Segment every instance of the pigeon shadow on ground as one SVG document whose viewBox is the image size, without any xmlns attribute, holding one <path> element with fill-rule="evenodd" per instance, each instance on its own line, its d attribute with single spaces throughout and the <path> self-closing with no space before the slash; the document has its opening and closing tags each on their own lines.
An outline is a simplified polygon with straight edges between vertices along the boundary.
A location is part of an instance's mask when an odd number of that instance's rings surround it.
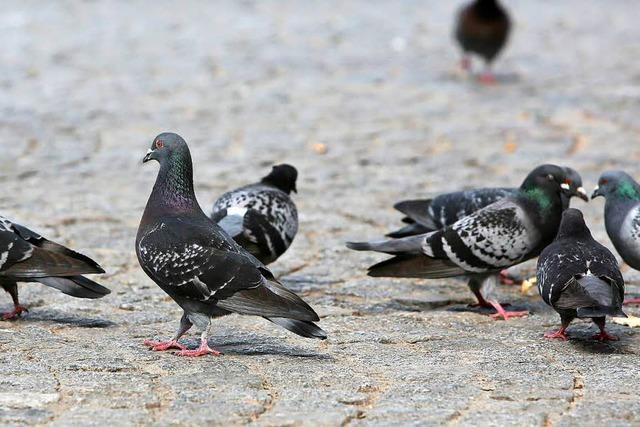
<svg viewBox="0 0 640 427">
<path fill-rule="evenodd" d="M 581 352 L 591 354 L 634 354 L 636 353 L 628 344 L 626 336 L 620 328 L 606 328 L 609 332 L 619 337 L 620 341 L 598 341 L 592 337 L 598 331 L 591 328 L 568 330 L 569 339 L 568 343 Z"/>
<path fill-rule="evenodd" d="M 439 310 L 453 305 L 456 306 L 464 304 L 466 300 L 460 299 L 417 299 L 395 298 L 390 301 L 372 305 L 368 311 L 376 311 L 376 312 L 392 310 L 398 311 L 417 312 L 423 312 Z"/>
<path fill-rule="evenodd" d="M 246 341 L 242 340 L 234 341 L 226 341 L 213 338 L 209 342 L 210 345 L 224 354 L 231 355 L 240 355 L 251 356 L 270 355 L 295 357 L 304 358 L 311 358 L 321 360 L 333 360 L 331 356 L 308 349 L 300 347 L 287 345 L 281 342 L 273 342 L 266 340 L 256 340 Z M 197 343 L 189 343 L 187 346 L 197 348 Z"/>
<path fill-rule="evenodd" d="M 106 319 L 82 317 L 54 310 L 39 310 L 33 314 L 29 313 L 18 321 L 29 322 L 49 322 L 61 324 L 71 325 L 84 328 L 106 328 L 116 326 L 116 323 Z"/>
<path fill-rule="evenodd" d="M 618 341 L 610 341 L 604 342 L 596 340 L 592 338 L 593 333 L 587 334 L 586 332 L 581 334 L 572 334 L 569 343 L 579 351 L 583 353 L 594 354 L 631 354 L 635 353 L 625 344 L 624 340 Z"/>
<path fill-rule="evenodd" d="M 452 312 L 468 312 L 486 315 L 496 314 L 496 310 L 491 307 L 484 307 L 475 305 L 465 304 L 459 304 L 448 307 L 446 310 Z M 529 311 L 531 314 L 536 312 L 530 304 L 526 304 L 520 303 L 516 304 L 506 303 L 501 303 L 503 308 L 508 311 Z"/>
</svg>

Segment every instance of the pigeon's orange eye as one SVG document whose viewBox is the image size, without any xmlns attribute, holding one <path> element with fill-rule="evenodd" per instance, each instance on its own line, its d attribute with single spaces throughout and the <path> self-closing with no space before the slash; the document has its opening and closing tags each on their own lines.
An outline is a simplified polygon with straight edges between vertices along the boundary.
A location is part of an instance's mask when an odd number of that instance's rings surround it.
<svg viewBox="0 0 640 427">
<path fill-rule="evenodd" d="M 570 185 L 572 184 L 572 180 L 571 179 L 567 179 L 566 178 L 565 183 Z"/>
<path fill-rule="evenodd" d="M 163 148 L 164 144 L 162 140 L 157 140 L 155 144 L 157 149 Z"/>
<path fill-rule="evenodd" d="M 608 180 L 604 179 L 603 178 L 600 182 L 600 185 L 604 185 L 608 183 Z"/>
</svg>

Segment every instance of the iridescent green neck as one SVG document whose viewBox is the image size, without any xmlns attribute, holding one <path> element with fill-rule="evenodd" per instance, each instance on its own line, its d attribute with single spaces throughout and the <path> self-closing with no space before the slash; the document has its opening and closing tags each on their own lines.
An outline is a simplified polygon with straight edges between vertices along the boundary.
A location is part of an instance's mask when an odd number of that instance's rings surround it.
<svg viewBox="0 0 640 427">
<path fill-rule="evenodd" d="M 538 187 L 530 187 L 532 188 L 523 189 L 522 194 L 526 197 L 538 204 L 542 210 L 546 210 L 550 209 L 553 203 L 549 194 L 542 189 Z"/>
<path fill-rule="evenodd" d="M 193 177 L 191 157 L 188 151 L 182 152 L 175 152 L 169 158 L 162 162 L 151 197 L 149 201 L 157 210 L 174 212 L 195 210 L 198 206 L 193 186 Z"/>
<path fill-rule="evenodd" d="M 615 192 L 618 197 L 625 199 L 636 200 L 640 200 L 640 193 L 637 187 L 634 183 L 627 181 L 623 181 L 618 184 Z"/>
</svg>

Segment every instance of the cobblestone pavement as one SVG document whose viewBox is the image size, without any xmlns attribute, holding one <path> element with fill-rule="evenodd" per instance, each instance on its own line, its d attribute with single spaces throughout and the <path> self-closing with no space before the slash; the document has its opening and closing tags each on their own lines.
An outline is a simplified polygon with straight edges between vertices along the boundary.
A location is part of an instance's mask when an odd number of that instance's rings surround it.
<svg viewBox="0 0 640 427">
<path fill-rule="evenodd" d="M 609 326 L 622 340 L 611 345 L 591 342 L 592 324 L 575 321 L 570 342 L 545 341 L 541 335 L 559 320 L 535 295 L 525 296 L 515 287 L 500 287 L 500 298 L 529 306 L 532 316 L 505 322 L 449 309 L 473 300 L 462 281 L 374 280 L 363 274 L 367 265 L 383 257 L 347 251 L 345 240 L 377 237 L 400 222 L 390 205 L 399 199 L 482 185 L 517 185 L 533 165 L 548 161 L 578 168 L 590 191 L 602 169 L 622 168 L 639 177 L 640 41 L 635 0 L 506 1 L 516 21 L 514 37 L 496 66 L 502 85 L 482 88 L 455 70 L 458 54 L 451 41 L 451 23 L 458 1 L 249 1 L 204 2 L 70 2 L 7 1 L 3 3 L 0 87 L 0 197 L 2 213 L 98 259 L 109 272 L 99 280 L 114 291 L 99 301 L 73 299 L 39 285 L 21 285 L 21 297 L 31 310 L 22 320 L 0 323 L 1 368 L 0 424 L 81 425 L 200 424 L 321 425 L 443 424 L 456 425 L 639 425 L 640 333 L 620 325 Z M 218 194 L 262 176 L 274 162 L 290 162 L 299 168 L 300 232 L 287 254 L 271 267 L 283 281 L 313 304 L 331 338 L 324 342 L 304 340 L 259 319 L 231 316 L 215 322 L 210 342 L 226 355 L 189 360 L 146 350 L 143 338 L 170 336 L 178 324 L 180 309 L 139 270 L 133 247 L 136 228 L 158 167 L 139 163 L 154 136 L 165 129 L 180 133 L 189 141 L 195 161 L 196 190 L 201 203 L 207 208 Z M 609 245 L 603 226 L 602 199 L 587 204 L 577 200 L 597 238 Z M 640 274 L 626 269 L 629 293 L 640 293 Z M 533 273 L 533 262 L 516 269 L 523 275 Z M 11 300 L 4 294 L 0 306 L 9 309 Z M 195 347 L 198 338 L 192 333 L 186 341 Z"/>
</svg>

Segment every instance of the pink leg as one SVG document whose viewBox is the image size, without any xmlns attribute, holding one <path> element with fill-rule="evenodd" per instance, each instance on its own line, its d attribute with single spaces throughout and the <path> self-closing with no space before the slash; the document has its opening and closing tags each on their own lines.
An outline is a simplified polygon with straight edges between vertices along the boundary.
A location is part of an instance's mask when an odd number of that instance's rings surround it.
<svg viewBox="0 0 640 427">
<path fill-rule="evenodd" d="M 496 320 L 500 318 L 507 320 L 512 317 L 522 317 L 526 316 L 530 313 L 526 310 L 522 311 L 506 311 L 497 301 L 489 300 L 487 301 L 496 309 L 497 313 L 491 315 L 492 318 Z"/>
<path fill-rule="evenodd" d="M 501 283 L 505 285 L 515 285 L 517 284 L 516 280 L 515 280 L 509 275 L 507 270 L 501 270 L 499 274 L 499 278 L 500 282 Z"/>
<path fill-rule="evenodd" d="M 603 329 L 600 333 L 593 335 L 593 339 L 600 341 L 618 341 L 619 339 L 617 336 L 610 334 Z"/>
<path fill-rule="evenodd" d="M 640 297 L 632 297 L 634 298 L 629 298 L 625 300 L 623 304 L 640 304 Z"/>
<path fill-rule="evenodd" d="M 19 304 L 16 304 L 13 310 L 9 312 L 2 313 L 1 315 L 3 320 L 7 320 L 14 319 L 18 317 L 24 312 L 28 312 L 28 309 L 23 306 Z"/>
<path fill-rule="evenodd" d="M 546 338 L 555 339 L 559 339 L 565 341 L 569 338 L 566 334 L 566 327 L 562 326 L 559 330 L 555 331 L 548 331 L 544 333 L 544 337 Z"/>
<path fill-rule="evenodd" d="M 174 354 L 179 356 L 190 357 L 198 357 L 210 354 L 215 356 L 219 356 L 223 354 L 208 346 L 207 338 L 201 338 L 201 342 L 200 347 L 194 350 L 190 350 L 184 349 Z"/>
<path fill-rule="evenodd" d="M 187 348 L 183 345 L 179 343 L 176 339 L 172 339 L 167 341 L 161 341 L 145 340 L 143 344 L 155 351 L 164 351 L 169 349 L 173 349 L 186 350 Z"/>
<path fill-rule="evenodd" d="M 600 331 L 599 333 L 594 335 L 592 338 L 599 341 L 616 341 L 620 339 L 617 336 L 607 333 L 605 329 L 605 318 L 593 318 L 594 323 L 599 327 Z"/>
<path fill-rule="evenodd" d="M 478 82 L 485 85 L 493 85 L 497 83 L 497 81 L 495 77 L 491 71 L 487 70 L 483 72 L 477 77 Z"/>
</svg>

